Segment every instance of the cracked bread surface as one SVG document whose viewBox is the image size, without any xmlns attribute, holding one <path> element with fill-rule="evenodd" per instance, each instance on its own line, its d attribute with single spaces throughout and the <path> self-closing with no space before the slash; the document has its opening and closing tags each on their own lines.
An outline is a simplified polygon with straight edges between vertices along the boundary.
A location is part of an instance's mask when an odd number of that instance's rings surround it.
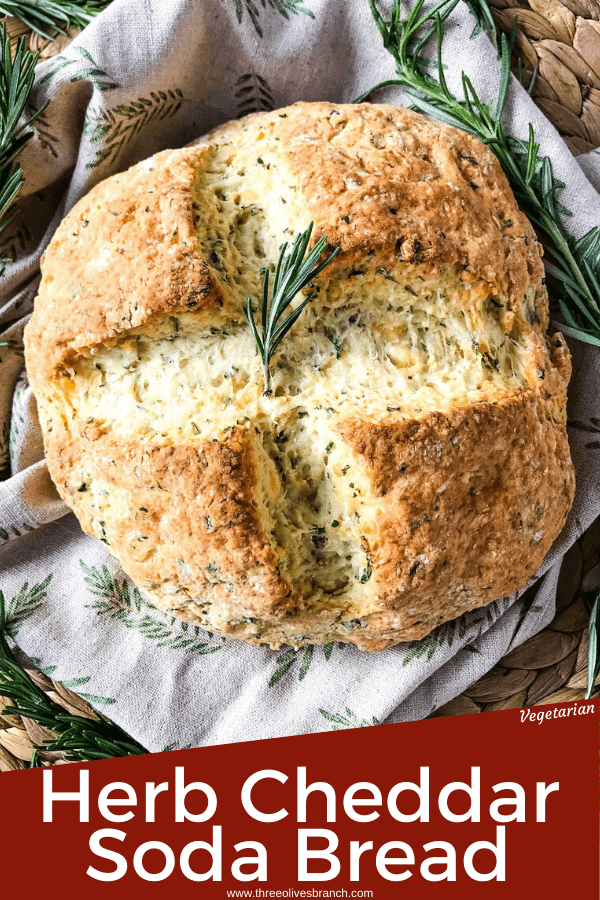
<svg viewBox="0 0 600 900">
<path fill-rule="evenodd" d="M 104 541 L 139 587 L 160 607 L 217 633 L 273 646 L 342 640 L 371 651 L 424 636 L 437 625 L 522 587 L 540 564 L 563 525 L 574 494 L 574 477 L 564 422 L 570 359 L 561 335 L 547 338 L 548 308 L 539 246 L 493 154 L 473 137 L 401 107 L 300 103 L 226 124 L 189 148 L 163 152 L 99 184 L 73 208 L 58 229 L 42 262 L 43 279 L 26 336 L 27 369 L 38 401 L 50 474 L 86 532 Z M 272 359 L 273 394 L 263 396 L 262 367 L 242 310 L 249 295 L 257 306 L 264 266 L 274 267 L 283 241 L 290 243 L 311 222 L 341 252 L 316 280 L 311 301 Z"/>
</svg>

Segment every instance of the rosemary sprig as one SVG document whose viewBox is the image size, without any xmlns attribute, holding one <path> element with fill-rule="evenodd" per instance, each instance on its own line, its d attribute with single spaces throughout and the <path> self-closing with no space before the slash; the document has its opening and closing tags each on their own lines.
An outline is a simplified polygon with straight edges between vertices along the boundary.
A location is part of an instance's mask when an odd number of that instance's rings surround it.
<svg viewBox="0 0 600 900">
<path fill-rule="evenodd" d="M 314 223 L 311 223 L 308 228 L 297 237 L 290 253 L 286 256 L 287 242 L 282 245 L 273 281 L 272 296 L 269 302 L 269 268 L 263 269 L 263 284 L 261 314 L 261 333 L 260 336 L 254 319 L 254 310 L 249 297 L 244 311 L 263 364 L 265 391 L 267 395 L 271 393 L 271 378 L 269 364 L 280 343 L 292 327 L 314 295 L 309 294 L 285 319 L 281 320 L 282 314 L 290 305 L 297 294 L 313 280 L 333 259 L 339 251 L 339 247 L 335 249 L 324 262 L 318 264 L 319 259 L 327 246 L 327 240 L 325 236 L 317 241 L 310 253 L 306 255 Z"/>
<path fill-rule="evenodd" d="M 52 699 L 34 683 L 16 661 L 7 642 L 4 597 L 0 590 L 0 689 L 2 696 L 13 701 L 15 705 L 0 710 L 0 714 L 20 715 L 38 723 L 56 734 L 57 738 L 37 749 L 63 752 L 68 760 L 85 761 L 144 754 L 149 752 L 108 719 L 96 712 L 97 720 L 71 714 Z"/>
<path fill-rule="evenodd" d="M 7 16 L 17 17 L 29 28 L 44 38 L 51 40 L 55 36 L 44 29 L 64 34 L 63 25 L 65 29 L 72 25 L 84 27 L 112 1 L 110 0 L 0 0 L 0 13 Z"/>
<path fill-rule="evenodd" d="M 21 168 L 15 165 L 15 161 L 33 134 L 31 125 L 42 110 L 40 109 L 27 119 L 23 118 L 24 109 L 33 83 L 38 54 L 33 54 L 26 49 L 24 36 L 17 43 L 14 61 L 11 57 L 10 40 L 4 22 L 0 27 L 0 235 L 10 222 L 3 219 L 7 211 L 15 200 L 23 184 L 23 173 Z M 0 262 L 0 274 L 7 260 L 3 259 Z"/>
<path fill-rule="evenodd" d="M 554 177 L 550 158 L 540 155 L 532 125 L 526 140 L 509 135 L 502 126 L 510 82 L 511 41 L 504 35 L 500 35 L 499 50 L 501 65 L 496 103 L 483 104 L 467 74 L 462 73 L 463 99 L 456 98 L 448 88 L 442 61 L 444 24 L 460 0 L 440 0 L 430 11 L 423 11 L 424 0 L 417 0 L 404 20 L 401 15 L 401 0 L 393 0 L 388 20 L 380 13 L 376 0 L 369 0 L 372 13 L 386 49 L 395 60 L 397 78 L 382 82 L 361 96 L 356 102 L 364 100 L 376 89 L 393 83 L 405 88 L 415 108 L 443 122 L 470 132 L 489 147 L 498 158 L 520 206 L 543 238 L 552 261 L 546 268 L 565 292 L 559 302 L 564 322 L 556 326 L 567 335 L 600 347 L 600 229 L 595 227 L 577 241 L 562 226 L 561 218 L 571 214 L 558 202 L 557 195 L 565 185 Z M 478 11 L 478 24 L 485 23 L 492 19 L 485 0 L 470 0 L 469 7 Z M 428 70 L 431 63 L 420 54 L 431 40 L 434 44 L 436 78 Z"/>
<path fill-rule="evenodd" d="M 598 591 L 594 600 L 592 601 L 584 597 L 584 601 L 589 615 L 589 621 L 588 634 L 589 638 L 588 649 L 587 678 L 586 695 L 585 699 L 590 699 L 594 690 L 595 683 L 597 678 L 600 673 L 600 649 L 599 645 L 600 629 L 600 591 Z"/>
</svg>

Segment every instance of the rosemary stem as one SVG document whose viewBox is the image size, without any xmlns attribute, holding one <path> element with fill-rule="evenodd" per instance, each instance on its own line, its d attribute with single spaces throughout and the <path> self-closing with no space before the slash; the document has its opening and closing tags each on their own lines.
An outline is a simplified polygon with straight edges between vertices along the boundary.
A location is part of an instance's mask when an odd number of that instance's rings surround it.
<svg viewBox="0 0 600 900">
<path fill-rule="evenodd" d="M 252 335 L 263 364 L 264 384 L 264 395 L 271 395 L 271 376 L 269 368 L 270 362 L 280 343 L 293 326 L 306 306 L 315 296 L 311 293 L 284 318 L 281 317 L 291 305 L 297 294 L 312 283 L 313 279 L 326 267 L 339 252 L 339 248 L 335 248 L 326 260 L 321 263 L 318 261 L 328 245 L 325 235 L 316 242 L 311 251 L 307 252 L 314 223 L 311 222 L 307 229 L 297 236 L 290 253 L 286 253 L 287 243 L 282 244 L 272 284 L 272 294 L 269 301 L 269 268 L 263 268 L 263 282 L 261 312 L 261 334 L 259 335 L 255 320 L 251 298 L 248 298 L 244 311 Z"/>
<path fill-rule="evenodd" d="M 359 97 L 352 101 L 355 104 L 363 102 L 372 94 L 377 90 L 387 86 L 402 86 L 403 82 L 398 79 L 390 79 L 381 82 L 372 87 L 359 96 Z"/>
</svg>

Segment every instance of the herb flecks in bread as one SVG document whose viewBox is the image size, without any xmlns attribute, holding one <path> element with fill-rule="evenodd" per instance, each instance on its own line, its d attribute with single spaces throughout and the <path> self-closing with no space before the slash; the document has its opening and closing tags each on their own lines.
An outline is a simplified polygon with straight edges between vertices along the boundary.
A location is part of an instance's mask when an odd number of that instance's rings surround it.
<svg viewBox="0 0 600 900">
<path fill-rule="evenodd" d="M 314 104 L 254 115 L 219 128 L 195 147 L 166 152 L 98 185 L 65 218 L 47 252 L 35 312 L 26 334 L 28 368 L 39 404 L 51 475 L 87 532 L 102 540 L 157 605 L 218 633 L 271 645 L 343 640 L 371 650 L 422 637 L 442 622 L 518 589 L 538 567 L 564 522 L 575 488 L 564 422 L 570 357 L 561 337 L 546 338 L 547 304 L 540 250 L 531 226 L 519 211 L 498 163 L 490 151 L 468 135 L 395 106 Z M 270 361 L 271 393 L 265 396 L 263 364 L 243 311 L 248 297 L 260 307 L 265 266 L 274 272 L 283 242 L 291 245 L 314 222 L 313 247 L 323 235 L 340 252 L 294 301 L 296 305 L 313 295 Z"/>
</svg>

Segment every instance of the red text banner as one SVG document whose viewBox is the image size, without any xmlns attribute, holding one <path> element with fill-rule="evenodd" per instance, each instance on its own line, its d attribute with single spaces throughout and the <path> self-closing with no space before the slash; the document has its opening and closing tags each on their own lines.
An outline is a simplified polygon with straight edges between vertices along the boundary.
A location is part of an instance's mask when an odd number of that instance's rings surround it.
<svg viewBox="0 0 600 900">
<path fill-rule="evenodd" d="M 573 888 L 587 897 L 598 897 L 598 702 L 584 702 L 204 748 L 5 774 L 0 779 L 2 884 L 3 896 L 42 891 L 46 900 L 83 893 L 86 898 L 130 898 L 136 890 L 151 898 L 182 890 L 219 898 L 320 897 L 501 898 L 560 897 Z"/>
</svg>

